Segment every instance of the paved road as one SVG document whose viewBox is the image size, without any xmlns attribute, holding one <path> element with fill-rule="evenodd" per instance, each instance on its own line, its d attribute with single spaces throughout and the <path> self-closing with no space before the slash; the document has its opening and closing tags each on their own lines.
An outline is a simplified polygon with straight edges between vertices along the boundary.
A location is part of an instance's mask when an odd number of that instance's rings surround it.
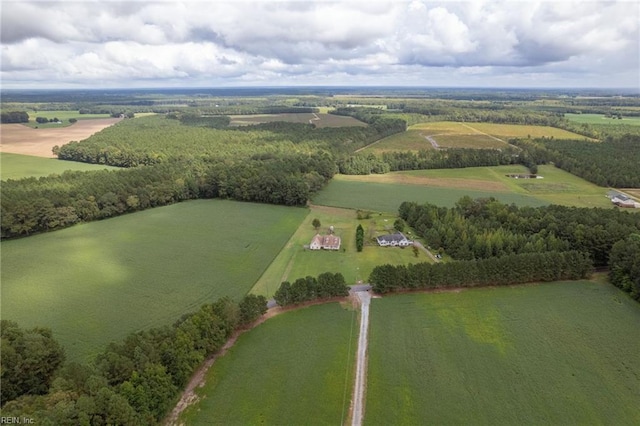
<svg viewBox="0 0 640 426">
<path fill-rule="evenodd" d="M 366 382 L 366 374 L 367 360 L 366 356 L 368 344 L 369 305 L 370 307 L 371 294 L 367 291 L 359 291 L 356 293 L 361 305 L 361 315 L 360 330 L 358 344 L 357 358 L 356 379 L 354 391 L 354 398 L 352 422 L 352 426 L 361 426 L 364 413 L 364 393 Z"/>
</svg>

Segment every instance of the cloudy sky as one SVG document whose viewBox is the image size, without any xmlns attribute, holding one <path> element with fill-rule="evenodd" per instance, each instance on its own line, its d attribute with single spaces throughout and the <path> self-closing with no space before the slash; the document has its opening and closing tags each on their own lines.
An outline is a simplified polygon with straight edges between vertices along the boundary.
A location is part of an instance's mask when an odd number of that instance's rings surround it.
<svg viewBox="0 0 640 426">
<path fill-rule="evenodd" d="M 232 1 L 21 1 L 1 0 L 1 88 L 284 86 L 307 85 L 392 85 L 476 87 L 611 87 L 640 88 L 640 0 L 602 1 L 482 1 L 311 1 L 236 0 Z"/>
</svg>

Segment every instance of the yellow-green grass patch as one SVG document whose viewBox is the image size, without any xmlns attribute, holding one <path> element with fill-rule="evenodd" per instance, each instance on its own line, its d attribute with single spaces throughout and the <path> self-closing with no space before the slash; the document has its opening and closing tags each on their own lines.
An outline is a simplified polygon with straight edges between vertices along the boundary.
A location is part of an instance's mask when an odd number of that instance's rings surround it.
<svg viewBox="0 0 640 426">
<path fill-rule="evenodd" d="M 352 117 L 321 113 L 285 113 L 281 114 L 268 114 L 246 115 L 232 115 L 230 126 L 240 126 L 282 121 L 296 123 L 314 124 L 318 127 L 348 127 L 353 126 L 364 127 L 368 125 Z"/>
<path fill-rule="evenodd" d="M 223 356 L 216 361 L 206 375 L 204 386 L 196 389 L 199 400 L 180 416 L 180 424 L 197 425 L 317 425 L 326 424 L 338 425 L 347 423 L 353 383 L 355 354 L 357 347 L 358 313 L 352 309 L 346 309 L 337 302 L 325 305 L 313 306 L 285 313 L 272 318 L 239 337 L 235 345 Z"/>
<path fill-rule="evenodd" d="M 312 206 L 308 215 L 280 253 L 252 289 L 252 293 L 272 296 L 283 281 L 290 281 L 307 276 L 316 276 L 325 272 L 342 273 L 348 284 L 354 284 L 359 281 L 366 281 L 373 268 L 380 264 L 405 264 L 423 262 L 430 262 L 430 258 L 421 250 L 416 257 L 412 248 L 379 247 L 373 238 L 377 236 L 395 232 L 392 225 L 397 217 L 392 213 L 372 213 L 369 219 L 358 220 L 355 210 L 317 206 Z M 324 250 L 311 250 L 303 246 L 309 245 L 316 232 L 311 222 L 317 218 L 322 223 L 319 234 L 326 235 L 330 226 L 334 226 L 334 233 L 341 238 L 341 249 L 336 251 Z M 357 252 L 355 244 L 356 227 L 360 224 L 364 227 L 365 233 L 365 245 L 362 252 Z M 411 231 L 407 230 L 407 236 L 412 237 Z"/>
<path fill-rule="evenodd" d="M 618 125 L 622 124 L 627 125 L 633 125 L 640 126 L 640 117 L 624 117 L 620 119 L 610 117 L 606 117 L 601 114 L 576 114 L 566 113 L 564 116 L 570 121 L 583 124 L 593 124 L 614 125 Z"/>
<path fill-rule="evenodd" d="M 372 300 L 371 311 L 365 425 L 464 424 L 639 424 L 638 396 L 640 391 L 640 306 L 625 294 L 611 285 L 587 281 L 577 281 L 497 288 L 471 289 L 455 292 L 401 295 Z"/>
<path fill-rule="evenodd" d="M 111 118 L 109 114 L 80 114 L 78 110 L 64 110 L 42 111 L 37 111 L 28 110 L 29 118 L 29 122 L 24 124 L 33 128 L 37 127 L 40 128 L 53 128 L 70 126 L 71 124 L 68 119 L 82 120 L 104 118 Z M 36 123 L 36 117 L 43 117 L 50 120 L 57 118 L 60 120 L 61 124 L 55 123 Z"/>
<path fill-rule="evenodd" d="M 505 124 L 487 123 L 479 123 L 473 122 L 469 123 L 453 122 L 435 122 L 433 123 L 421 123 L 410 127 L 410 129 L 418 129 L 434 133 L 443 132 L 454 134 L 468 134 L 473 132 L 481 134 L 487 134 L 501 139 L 518 138 L 525 138 L 552 137 L 556 139 L 586 139 L 586 137 L 565 130 L 547 126 Z"/>
<path fill-rule="evenodd" d="M 360 150 L 366 152 L 380 153 L 392 151 L 416 151 L 433 149 L 432 144 L 425 137 L 422 131 L 409 129 L 409 130 L 386 137 Z"/>
<path fill-rule="evenodd" d="M 60 174 L 67 170 L 82 171 L 91 171 L 107 169 L 116 169 L 116 167 L 75 162 L 71 161 L 65 161 L 52 158 L 46 158 L 27 155 L 4 153 L 0 153 L 0 180 L 19 179 L 27 177 L 38 177 L 47 176 L 51 174 Z"/>
<path fill-rule="evenodd" d="M 238 300 L 248 292 L 279 252 L 307 214 L 306 209 L 218 200 L 197 200 L 153 209 L 16 240 L 6 240 L 1 243 L 1 282 L 2 318 L 16 321 L 23 327 L 45 326 L 53 329 L 54 337 L 62 343 L 70 360 L 88 360 L 108 343 L 120 340 L 133 331 L 170 324 L 185 313 L 196 310 L 199 306 L 226 295 Z"/>
</svg>

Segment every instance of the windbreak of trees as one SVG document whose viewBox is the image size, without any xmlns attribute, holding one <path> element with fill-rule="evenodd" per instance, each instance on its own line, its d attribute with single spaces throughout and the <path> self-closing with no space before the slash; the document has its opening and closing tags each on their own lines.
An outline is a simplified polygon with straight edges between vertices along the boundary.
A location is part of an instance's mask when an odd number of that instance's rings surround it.
<svg viewBox="0 0 640 426">
<path fill-rule="evenodd" d="M 512 143 L 528 151 L 536 160 L 540 164 L 552 162 L 558 167 L 598 185 L 622 188 L 640 187 L 640 173 L 638 167 L 640 163 L 640 135 L 627 134 L 622 136 L 607 137 L 601 142 L 591 142 L 566 140 L 558 141 L 550 139 L 537 139 L 533 141 L 515 140 Z"/>
<path fill-rule="evenodd" d="M 467 287 L 494 285 L 507 285 L 543 281 L 571 280 L 589 277 L 593 268 L 588 255 L 577 251 L 560 252 L 524 253 L 484 259 L 432 264 L 424 263 L 405 265 L 383 265 L 375 267 L 368 279 L 376 293 L 386 293 L 408 289 L 425 289 Z"/>
<path fill-rule="evenodd" d="M 349 289 L 342 274 L 326 272 L 327 273 L 320 274 L 317 278 L 309 276 L 298 279 L 292 283 L 287 281 L 282 282 L 275 294 L 274 298 L 278 305 L 283 307 L 298 304 L 309 301 L 334 297 L 343 297 L 348 295 Z"/>
<path fill-rule="evenodd" d="M 226 298 L 202 306 L 197 312 L 185 315 L 172 325 L 131 334 L 123 342 L 110 344 L 95 360 L 91 365 L 69 364 L 60 369 L 45 395 L 38 396 L 23 394 L 3 405 L 2 416 L 34 417 L 39 424 L 64 425 L 154 425 L 162 421 L 174 404 L 179 392 L 198 366 L 210 355 L 220 350 L 234 332 L 259 318 L 266 310 L 266 299 L 262 296 L 248 295 L 238 304 Z M 10 357 L 5 357 L 5 325 L 3 321 L 3 356 L 2 361 L 3 399 L 5 395 L 5 387 L 28 379 L 33 371 L 56 369 L 60 363 L 54 363 L 55 357 L 39 357 L 27 368 L 23 368 Z M 8 334 L 17 335 L 16 327 L 6 327 Z M 28 356 L 36 358 L 41 352 L 35 344 L 30 347 L 39 351 Z M 13 380 L 5 383 L 5 377 Z"/>
<path fill-rule="evenodd" d="M 25 123 L 29 122 L 29 116 L 27 112 L 23 111 L 12 111 L 10 112 L 2 112 L 0 115 L 0 123 Z"/>
<path fill-rule="evenodd" d="M 609 264 L 610 272 L 609 276 L 611 283 L 628 293 L 635 301 L 640 301 L 640 234 L 633 234 L 624 239 L 614 244 L 611 251 L 609 259 Z"/>
<path fill-rule="evenodd" d="M 609 261 L 609 253 L 615 243 L 640 230 L 640 216 L 629 212 L 612 209 L 567 207 L 554 205 L 533 208 L 502 204 L 494 198 L 473 200 L 469 197 L 462 197 L 454 208 L 439 207 L 434 205 L 405 202 L 400 206 L 399 215 L 425 239 L 428 245 L 436 249 L 442 248 L 454 258 L 462 260 L 479 259 L 524 253 L 540 253 L 555 251 L 577 250 L 588 254 L 596 266 L 606 266 Z"/>
</svg>

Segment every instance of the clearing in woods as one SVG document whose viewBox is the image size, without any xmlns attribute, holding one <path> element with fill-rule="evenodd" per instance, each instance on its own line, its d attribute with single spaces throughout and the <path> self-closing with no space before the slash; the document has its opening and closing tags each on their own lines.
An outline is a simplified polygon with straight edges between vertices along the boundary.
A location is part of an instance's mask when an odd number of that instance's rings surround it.
<svg viewBox="0 0 640 426">
<path fill-rule="evenodd" d="M 267 114 L 245 115 L 231 115 L 231 126 L 240 126 L 282 121 L 297 123 L 313 124 L 320 128 L 325 127 L 347 127 L 351 126 L 364 127 L 368 125 L 352 117 L 321 113 L 284 113 L 282 114 Z"/>
<path fill-rule="evenodd" d="M 371 310 L 365 424 L 375 425 L 458 424 L 492 424 L 497 419 L 506 424 L 640 424 L 637 396 L 640 392 L 640 306 L 614 286 L 588 281 L 574 281 L 496 288 L 470 289 L 454 292 L 398 295 L 373 300 Z"/>
</svg>

